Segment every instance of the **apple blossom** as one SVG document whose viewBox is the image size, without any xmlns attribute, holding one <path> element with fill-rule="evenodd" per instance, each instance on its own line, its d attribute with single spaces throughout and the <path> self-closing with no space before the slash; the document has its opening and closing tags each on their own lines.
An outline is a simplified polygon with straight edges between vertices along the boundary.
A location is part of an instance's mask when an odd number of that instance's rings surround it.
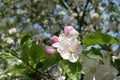
<svg viewBox="0 0 120 80">
<path fill-rule="evenodd" d="M 16 32 L 16 28 L 12 28 L 8 30 L 9 34 L 12 34 Z"/>
<path fill-rule="evenodd" d="M 79 56 L 80 52 L 81 54 L 82 49 L 82 45 L 79 43 L 81 42 L 79 42 L 75 39 L 71 39 L 71 40 L 67 42 L 68 41 L 61 42 L 57 50 L 60 54 L 63 59 L 67 59 L 71 62 L 76 62 L 78 60 Z"/>
<path fill-rule="evenodd" d="M 14 40 L 10 37 L 8 37 L 3 40 L 10 44 L 14 44 Z"/>
<path fill-rule="evenodd" d="M 82 51 L 83 47 L 81 44 L 81 42 L 77 40 L 79 33 L 75 30 L 73 26 L 65 26 L 64 29 L 64 33 L 62 33 L 58 36 L 60 37 L 54 36 L 51 38 L 52 42 L 55 42 L 51 45 L 57 49 L 58 53 L 60 53 L 60 56 L 64 59 L 69 60 L 71 62 L 76 62 L 78 60 L 79 56 Z"/>
<path fill-rule="evenodd" d="M 118 72 L 117 71 L 112 65 L 111 67 L 110 61 L 110 57 L 106 57 L 105 60 L 103 57 L 103 63 L 99 63 L 101 62 L 99 60 L 91 59 L 87 57 L 83 57 L 82 61 L 80 62 L 83 62 L 83 67 L 84 65 L 83 70 L 84 74 L 85 72 L 84 79 L 87 80 L 95 80 L 93 79 L 98 80 L 113 80 L 116 76 Z"/>
<path fill-rule="evenodd" d="M 65 26 L 64 29 L 65 35 L 69 37 L 73 37 L 76 36 L 76 38 L 79 34 L 74 28 L 73 26 Z"/>
<path fill-rule="evenodd" d="M 5 39 L 5 35 L 4 32 L 1 36 L 1 39 L 4 40 Z"/>
<path fill-rule="evenodd" d="M 91 19 L 98 19 L 99 17 L 100 16 L 96 13 L 94 13 L 91 15 Z"/>
<path fill-rule="evenodd" d="M 64 10 L 61 11 L 57 14 L 64 15 L 66 14 L 66 11 Z"/>
<path fill-rule="evenodd" d="M 46 47 L 45 51 L 47 55 L 51 55 L 52 54 L 56 51 L 54 47 L 50 46 L 49 46 L 47 47 Z"/>
<path fill-rule="evenodd" d="M 71 62 L 76 62 L 78 60 L 79 56 L 79 55 L 82 51 L 83 47 L 80 42 L 81 41 L 79 41 L 75 38 L 70 38 L 68 37 L 64 34 L 60 34 L 59 39 L 60 41 L 56 43 L 55 42 L 52 46 L 57 48 L 57 50 L 60 54 L 63 59 L 66 59 L 70 61 Z"/>
<path fill-rule="evenodd" d="M 65 26 L 64 31 L 67 36 L 68 36 L 73 29 L 74 29 L 73 26 Z"/>
<path fill-rule="evenodd" d="M 56 65 L 52 68 L 52 72 L 51 72 L 54 79 L 57 80 L 65 80 L 66 78 L 65 74 L 61 66 L 60 65 Z"/>
</svg>

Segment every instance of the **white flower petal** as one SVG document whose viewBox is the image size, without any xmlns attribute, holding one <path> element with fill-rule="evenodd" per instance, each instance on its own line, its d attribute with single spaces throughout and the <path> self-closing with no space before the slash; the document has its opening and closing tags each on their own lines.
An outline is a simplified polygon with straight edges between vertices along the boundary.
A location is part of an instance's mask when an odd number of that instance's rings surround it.
<svg viewBox="0 0 120 80">
<path fill-rule="evenodd" d="M 79 56 L 76 56 L 74 53 L 70 55 L 68 60 L 72 62 L 76 62 L 77 61 Z"/>
<path fill-rule="evenodd" d="M 59 47 L 59 42 L 55 43 L 51 46 L 55 47 Z"/>
<path fill-rule="evenodd" d="M 70 54 L 68 53 L 67 49 L 63 48 L 59 48 L 57 49 L 63 59 L 69 59 Z"/>
</svg>

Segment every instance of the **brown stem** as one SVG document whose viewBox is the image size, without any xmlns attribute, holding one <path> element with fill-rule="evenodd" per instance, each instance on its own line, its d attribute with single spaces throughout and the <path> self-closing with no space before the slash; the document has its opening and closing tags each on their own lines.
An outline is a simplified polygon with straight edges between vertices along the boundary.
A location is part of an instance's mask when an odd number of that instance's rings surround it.
<svg viewBox="0 0 120 80">
<path fill-rule="evenodd" d="M 87 0 L 87 2 L 84 8 L 84 9 L 81 19 L 79 21 L 78 26 L 79 24 L 79 29 L 78 30 L 80 34 L 81 32 L 81 27 L 83 26 L 85 14 L 86 14 L 86 10 L 89 3 L 89 0 Z"/>
</svg>

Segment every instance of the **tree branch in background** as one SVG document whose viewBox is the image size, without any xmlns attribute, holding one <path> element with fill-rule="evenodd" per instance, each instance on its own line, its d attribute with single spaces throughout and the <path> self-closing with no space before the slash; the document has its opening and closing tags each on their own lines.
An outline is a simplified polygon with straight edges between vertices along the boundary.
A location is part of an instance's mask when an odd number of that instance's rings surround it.
<svg viewBox="0 0 120 80">
<path fill-rule="evenodd" d="M 61 4 L 66 8 L 64 9 L 68 9 L 68 6 L 66 5 L 64 0 L 60 0 Z"/>
<path fill-rule="evenodd" d="M 120 54 L 120 44 L 117 51 L 117 56 L 119 56 Z"/>
<path fill-rule="evenodd" d="M 108 51 L 113 51 L 109 48 L 111 47 L 104 44 L 102 45 L 100 45 L 103 50 Z"/>
<path fill-rule="evenodd" d="M 87 0 L 87 2 L 84 8 L 84 10 L 81 18 L 78 22 L 79 28 L 78 30 L 80 34 L 81 32 L 81 27 L 83 26 L 85 14 L 86 14 L 86 10 L 89 3 L 89 0 Z"/>
<path fill-rule="evenodd" d="M 86 13 L 86 10 L 90 0 L 87 0 L 86 5 L 85 5 L 83 13 L 81 18 L 80 19 L 79 11 L 76 9 L 79 7 L 74 7 L 76 8 L 72 9 L 76 14 L 77 12 L 77 16 L 74 18 L 77 19 L 79 27 L 78 30 L 78 31 L 81 35 L 81 28 L 83 25 L 84 24 L 85 24 L 84 18 Z M 69 3 L 68 4 L 68 0 L 60 0 L 62 4 L 65 8 L 66 9 L 71 8 L 72 5 Z M 82 37 L 81 38 L 82 40 Z"/>
</svg>

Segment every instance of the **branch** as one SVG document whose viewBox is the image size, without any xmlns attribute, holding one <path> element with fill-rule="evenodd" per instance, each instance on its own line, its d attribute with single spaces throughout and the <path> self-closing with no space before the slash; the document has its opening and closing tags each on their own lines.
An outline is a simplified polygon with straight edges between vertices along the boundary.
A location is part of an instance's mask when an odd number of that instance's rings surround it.
<svg viewBox="0 0 120 80">
<path fill-rule="evenodd" d="M 66 0 L 63 2 L 67 4 L 66 6 L 67 8 L 65 9 L 71 8 L 72 4 L 68 3 L 70 1 Z M 77 11 L 77 7 L 73 8 L 75 9 L 71 9 L 78 14 L 79 14 L 78 9 Z M 67 5 L 68 5 L 68 6 L 67 7 Z"/>
<path fill-rule="evenodd" d="M 38 78 L 36 79 L 43 78 L 43 80 L 46 76 L 46 78 L 50 78 L 50 77 L 42 72 L 38 71 L 40 70 L 35 69 L 28 63 L 27 63 L 21 58 L 14 54 L 14 52 L 13 52 L 6 47 L 5 50 L 7 51 L 13 56 L 17 58 L 23 62 L 24 64 L 35 72 L 34 74 L 35 74 L 34 78 Z M 31 75 L 31 77 L 32 77 L 32 76 Z"/>
<path fill-rule="evenodd" d="M 82 16 L 80 20 L 80 23 L 78 23 L 79 27 L 78 31 L 79 31 L 80 34 L 81 32 L 81 28 L 83 25 L 84 19 L 86 12 L 87 7 L 89 2 L 89 0 L 87 0 L 87 2 L 84 8 L 84 10 Z"/>
<path fill-rule="evenodd" d="M 120 44 L 117 51 L 117 57 L 119 55 L 120 51 Z"/>
<path fill-rule="evenodd" d="M 79 13 L 77 9 L 77 7 L 76 7 L 73 9 L 71 9 L 79 15 L 76 17 L 75 17 L 78 21 L 78 23 L 79 27 L 78 32 L 81 33 L 81 28 L 84 22 L 84 18 L 86 13 L 86 10 L 90 0 L 87 0 L 87 2 L 84 8 L 84 10 L 81 18 L 80 19 Z M 69 1 L 67 0 L 60 0 L 62 4 L 65 8 L 66 9 L 70 8 L 71 4 L 67 2 Z"/>
<path fill-rule="evenodd" d="M 84 80 L 84 75 L 86 74 L 82 73 L 81 76 L 80 80 Z"/>
<path fill-rule="evenodd" d="M 65 8 L 66 9 L 68 9 L 68 7 L 65 3 L 65 1 L 61 0 L 60 0 L 62 4 Z"/>
<path fill-rule="evenodd" d="M 108 51 L 113 51 L 109 48 L 111 47 L 104 44 L 102 45 L 100 45 L 102 49 Z"/>
</svg>

